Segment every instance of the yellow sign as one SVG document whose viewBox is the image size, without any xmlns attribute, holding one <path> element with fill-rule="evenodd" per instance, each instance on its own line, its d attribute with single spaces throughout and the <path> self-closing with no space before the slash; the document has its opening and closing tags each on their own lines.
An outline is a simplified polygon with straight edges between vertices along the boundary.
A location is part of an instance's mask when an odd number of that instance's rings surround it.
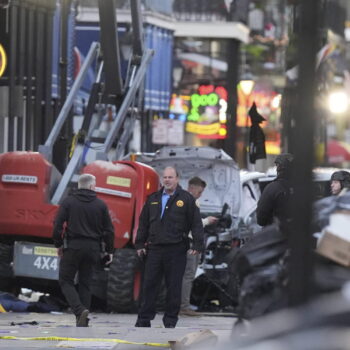
<svg viewBox="0 0 350 350">
<path fill-rule="evenodd" d="M 4 74 L 7 64 L 7 58 L 6 53 L 4 48 L 0 43 L 0 77 Z"/>
<path fill-rule="evenodd" d="M 183 207 L 184 203 L 182 200 L 178 200 L 176 203 L 177 206 L 179 207 Z"/>
<path fill-rule="evenodd" d="M 53 256 L 57 256 L 57 249 L 55 248 L 46 247 L 42 247 L 38 246 L 40 247 L 34 247 L 34 255 L 38 255 Z"/>
<path fill-rule="evenodd" d="M 129 178 L 125 178 L 112 176 L 108 176 L 107 179 L 107 184 L 112 185 L 124 187 L 130 187 L 131 183 L 131 179 Z"/>
<path fill-rule="evenodd" d="M 206 135 L 214 135 L 218 133 L 221 125 L 219 123 L 205 124 L 205 125 L 192 122 L 187 122 L 186 125 L 186 131 L 189 132 L 197 134 Z"/>
</svg>

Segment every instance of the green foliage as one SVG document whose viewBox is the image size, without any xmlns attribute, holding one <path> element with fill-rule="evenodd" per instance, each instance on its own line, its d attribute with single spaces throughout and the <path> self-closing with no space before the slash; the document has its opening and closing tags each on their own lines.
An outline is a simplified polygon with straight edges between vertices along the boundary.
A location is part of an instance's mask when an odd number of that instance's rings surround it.
<svg viewBox="0 0 350 350">
<path fill-rule="evenodd" d="M 264 8 L 266 4 L 266 1 L 264 0 L 257 0 L 255 1 L 254 2 L 255 8 L 261 9 L 265 9 Z"/>
<path fill-rule="evenodd" d="M 258 44 L 246 44 L 248 45 L 244 45 L 243 50 L 245 50 L 247 54 L 248 55 L 252 56 L 253 59 L 257 59 L 262 58 L 263 53 L 267 51 L 268 49 L 266 46 Z"/>
</svg>

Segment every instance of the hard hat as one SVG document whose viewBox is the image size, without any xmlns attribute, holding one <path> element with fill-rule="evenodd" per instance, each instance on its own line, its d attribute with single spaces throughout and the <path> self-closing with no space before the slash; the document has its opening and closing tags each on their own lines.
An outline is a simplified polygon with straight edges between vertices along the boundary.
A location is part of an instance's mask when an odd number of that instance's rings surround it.
<svg viewBox="0 0 350 350">
<path fill-rule="evenodd" d="M 331 176 L 331 181 L 338 181 L 341 183 L 341 187 L 343 188 L 346 187 L 350 187 L 350 173 L 346 171 L 342 170 L 334 172 Z"/>
<path fill-rule="evenodd" d="M 282 167 L 286 167 L 290 166 L 294 158 L 292 154 L 288 153 L 283 153 L 279 155 L 278 155 L 275 160 L 275 164 L 279 167 L 280 166 Z"/>
</svg>

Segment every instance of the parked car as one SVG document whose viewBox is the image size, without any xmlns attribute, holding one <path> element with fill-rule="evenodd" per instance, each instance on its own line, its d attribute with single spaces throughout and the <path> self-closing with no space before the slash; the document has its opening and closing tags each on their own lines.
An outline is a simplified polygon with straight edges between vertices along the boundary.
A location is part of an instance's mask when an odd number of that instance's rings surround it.
<svg viewBox="0 0 350 350">
<path fill-rule="evenodd" d="M 313 169 L 313 181 L 314 187 L 315 199 L 319 199 L 331 195 L 330 188 L 330 181 L 331 175 L 336 171 L 342 170 L 338 168 L 328 167 L 317 167 Z M 266 185 L 274 180 L 277 176 L 276 167 L 268 169 L 265 176 L 258 179 L 261 192 L 262 192 Z"/>
</svg>

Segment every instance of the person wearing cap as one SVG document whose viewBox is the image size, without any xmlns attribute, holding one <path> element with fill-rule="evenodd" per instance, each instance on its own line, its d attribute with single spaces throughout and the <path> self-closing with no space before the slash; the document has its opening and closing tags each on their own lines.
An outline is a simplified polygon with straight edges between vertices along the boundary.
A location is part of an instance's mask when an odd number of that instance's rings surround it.
<svg viewBox="0 0 350 350">
<path fill-rule="evenodd" d="M 276 179 L 266 186 L 262 193 L 257 206 L 257 221 L 260 226 L 266 226 L 272 224 L 277 219 L 278 221 L 283 223 L 289 220 L 290 216 L 288 212 L 288 202 L 292 193 L 292 187 L 290 181 L 292 164 L 293 162 L 293 154 L 285 153 L 276 157 L 275 162 L 277 171 L 277 175 Z"/>
<path fill-rule="evenodd" d="M 331 186 L 330 184 L 332 196 L 333 195 L 339 195 L 343 193 L 348 191 L 350 188 L 350 174 L 348 171 L 340 170 L 342 171 L 337 171 L 332 174 L 330 181 L 331 181 Z"/>
</svg>

